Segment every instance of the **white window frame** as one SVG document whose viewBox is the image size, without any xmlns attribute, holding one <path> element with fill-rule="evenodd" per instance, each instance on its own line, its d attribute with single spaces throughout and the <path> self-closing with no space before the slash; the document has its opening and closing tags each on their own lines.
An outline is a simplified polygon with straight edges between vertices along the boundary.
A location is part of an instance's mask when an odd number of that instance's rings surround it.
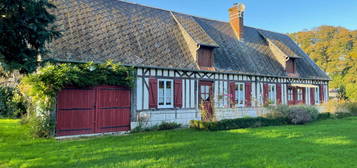
<svg viewBox="0 0 357 168">
<path fill-rule="evenodd" d="M 237 82 L 239 83 L 235 83 L 236 87 L 235 94 L 235 100 L 237 107 L 244 107 L 245 105 L 245 96 L 246 98 L 245 91 L 245 83 L 241 83 Z M 240 85 L 244 87 L 243 88 L 242 95 L 239 94 L 239 91 Z M 242 98 L 243 100 L 241 104 L 239 103 Z"/>
<path fill-rule="evenodd" d="M 320 91 L 319 87 L 317 87 L 314 89 L 315 95 L 315 104 L 320 104 Z"/>
<path fill-rule="evenodd" d="M 174 89 L 173 89 L 174 87 L 173 80 L 167 79 L 158 79 L 157 94 L 157 102 L 158 108 L 173 108 L 174 103 L 173 99 L 174 101 Z M 160 82 L 164 82 L 164 105 L 160 105 L 159 103 L 160 95 L 159 96 L 160 92 L 159 88 L 160 86 Z M 171 105 L 167 105 L 166 103 L 167 101 L 167 97 L 166 92 L 167 82 L 171 82 Z"/>
<path fill-rule="evenodd" d="M 268 87 L 268 99 L 270 104 L 275 105 L 277 104 L 277 92 L 276 88 L 277 90 L 276 84 L 269 84 Z M 274 88 L 274 92 L 271 92 L 272 88 Z M 271 103 L 272 102 L 274 103 Z"/>
<path fill-rule="evenodd" d="M 297 88 L 297 101 L 302 101 L 303 99 L 303 89 L 301 88 Z"/>
</svg>

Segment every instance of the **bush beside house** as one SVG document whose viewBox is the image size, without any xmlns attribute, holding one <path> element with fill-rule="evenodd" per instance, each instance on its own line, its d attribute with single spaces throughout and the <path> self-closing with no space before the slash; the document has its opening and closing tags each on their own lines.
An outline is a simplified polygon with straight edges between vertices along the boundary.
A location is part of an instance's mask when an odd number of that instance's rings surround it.
<svg viewBox="0 0 357 168">
<path fill-rule="evenodd" d="M 144 127 L 141 125 L 135 128 L 130 132 L 134 133 L 140 132 L 155 131 L 170 130 L 180 128 L 183 126 L 181 124 L 174 122 L 163 122 L 157 125 L 155 125 L 151 127 Z"/>
<path fill-rule="evenodd" d="M 0 117 L 9 118 L 18 118 L 20 117 L 26 113 L 26 104 L 24 100 L 24 99 L 19 91 L 16 87 L 4 86 L 0 86 Z"/>
<path fill-rule="evenodd" d="M 268 107 L 271 112 L 261 117 L 251 118 L 239 118 L 235 119 L 223 120 L 215 122 L 194 120 L 190 121 L 190 128 L 201 130 L 208 130 L 212 131 L 245 128 L 252 128 L 266 126 L 272 126 L 292 124 L 305 124 L 316 120 L 320 120 L 332 118 L 342 118 L 352 116 L 357 116 L 357 110 L 356 112 L 357 104 L 355 103 L 347 103 L 343 105 L 346 106 L 347 112 L 329 113 L 319 113 L 316 107 L 310 106 L 306 106 L 302 105 L 294 106 L 280 105 L 272 107 Z"/>
<path fill-rule="evenodd" d="M 272 114 L 275 114 L 275 116 L 283 117 L 288 119 L 288 123 L 293 124 L 303 124 L 316 120 L 318 117 L 319 112 L 315 107 L 311 106 L 303 106 L 305 105 L 294 106 L 280 105 L 278 106 L 269 108 Z M 268 118 L 274 118 L 274 116 L 268 116 Z"/>
</svg>

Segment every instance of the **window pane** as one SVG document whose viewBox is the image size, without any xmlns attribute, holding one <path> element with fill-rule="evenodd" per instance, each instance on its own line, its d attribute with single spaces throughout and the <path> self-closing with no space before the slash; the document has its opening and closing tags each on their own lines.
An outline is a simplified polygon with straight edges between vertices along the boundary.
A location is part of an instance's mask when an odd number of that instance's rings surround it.
<svg viewBox="0 0 357 168">
<path fill-rule="evenodd" d="M 171 88 L 171 84 L 170 86 L 166 88 L 166 105 L 171 105 L 172 104 L 171 100 L 172 96 L 172 93 L 170 92 L 172 92 L 170 88 Z"/>
<path fill-rule="evenodd" d="M 159 105 L 164 105 L 164 97 L 159 97 Z"/>
<path fill-rule="evenodd" d="M 159 84 L 159 96 L 158 94 L 159 98 L 159 105 L 164 105 L 164 88 L 161 88 Z M 163 87 L 164 86 L 162 81 L 162 84 L 160 81 L 160 85 L 161 83 Z"/>
<path fill-rule="evenodd" d="M 243 84 L 238 84 L 239 89 L 238 92 L 237 97 L 238 97 L 237 101 L 238 99 L 237 103 L 240 105 L 243 105 L 244 103 L 244 94 L 243 90 L 244 88 Z"/>
<path fill-rule="evenodd" d="M 205 86 L 201 86 L 201 92 L 202 94 L 205 93 Z"/>
<path fill-rule="evenodd" d="M 166 81 L 166 88 L 171 89 L 172 87 L 172 82 L 170 81 Z"/>
<path fill-rule="evenodd" d="M 209 97 L 209 94 L 203 93 L 201 95 L 201 99 L 207 101 Z"/>
<path fill-rule="evenodd" d="M 275 104 L 276 99 L 275 101 L 276 94 L 275 91 L 276 93 L 275 85 L 269 85 L 269 94 L 268 92 L 269 96 L 269 101 L 273 104 Z"/>
<path fill-rule="evenodd" d="M 164 81 L 159 81 L 159 88 L 164 88 Z"/>
</svg>

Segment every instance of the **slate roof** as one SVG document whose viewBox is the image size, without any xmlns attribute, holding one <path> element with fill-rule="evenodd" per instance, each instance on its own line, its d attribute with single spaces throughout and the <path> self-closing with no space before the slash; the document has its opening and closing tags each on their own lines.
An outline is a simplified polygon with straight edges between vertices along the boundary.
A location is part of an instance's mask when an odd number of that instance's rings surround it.
<svg viewBox="0 0 357 168">
<path fill-rule="evenodd" d="M 208 46 L 217 47 L 219 47 L 217 43 L 209 36 L 197 22 L 193 16 L 186 15 L 172 12 L 174 18 L 177 19 L 178 24 L 181 24 L 183 27 L 197 44 Z"/>
<path fill-rule="evenodd" d="M 277 61 L 269 47 L 267 40 L 271 41 L 283 52 L 290 57 L 300 57 L 297 62 L 297 70 L 301 78 L 305 78 L 329 80 L 328 76 L 286 35 L 245 26 L 244 31 L 244 41 L 238 41 L 229 23 L 192 16 L 117 0 L 52 0 L 58 9 L 50 11 L 58 17 L 56 23 L 63 32 L 62 37 L 49 44 L 49 49 L 53 52 L 42 59 L 52 59 L 64 61 L 77 61 L 84 62 L 89 61 L 102 62 L 109 59 L 120 62 L 127 65 L 148 66 L 194 70 L 200 70 L 190 51 L 190 44 L 184 39 L 179 23 L 197 44 L 216 47 L 214 51 L 214 66 L 216 71 L 223 72 L 242 73 L 275 76 L 288 76 L 281 64 Z"/>
</svg>

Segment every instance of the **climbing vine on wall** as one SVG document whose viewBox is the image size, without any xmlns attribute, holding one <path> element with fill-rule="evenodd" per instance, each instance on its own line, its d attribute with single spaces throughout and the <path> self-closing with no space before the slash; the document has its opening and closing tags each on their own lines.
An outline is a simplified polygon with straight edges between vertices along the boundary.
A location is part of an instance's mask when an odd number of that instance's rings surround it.
<svg viewBox="0 0 357 168">
<path fill-rule="evenodd" d="M 54 125 L 51 115 L 51 112 L 55 110 L 55 102 L 57 93 L 62 89 L 66 87 L 89 87 L 99 85 L 118 85 L 132 87 L 134 83 L 135 76 L 134 75 L 134 70 L 132 67 L 128 67 L 109 61 L 102 64 L 89 63 L 83 64 L 64 63 L 66 64 L 48 64 L 43 67 L 38 69 L 36 73 L 31 74 L 23 78 L 19 86 L 21 93 L 25 96 L 32 106 L 33 107 L 29 107 L 29 112 L 25 120 L 31 127 L 35 135 L 42 137 L 48 137 L 53 135 Z"/>
</svg>

